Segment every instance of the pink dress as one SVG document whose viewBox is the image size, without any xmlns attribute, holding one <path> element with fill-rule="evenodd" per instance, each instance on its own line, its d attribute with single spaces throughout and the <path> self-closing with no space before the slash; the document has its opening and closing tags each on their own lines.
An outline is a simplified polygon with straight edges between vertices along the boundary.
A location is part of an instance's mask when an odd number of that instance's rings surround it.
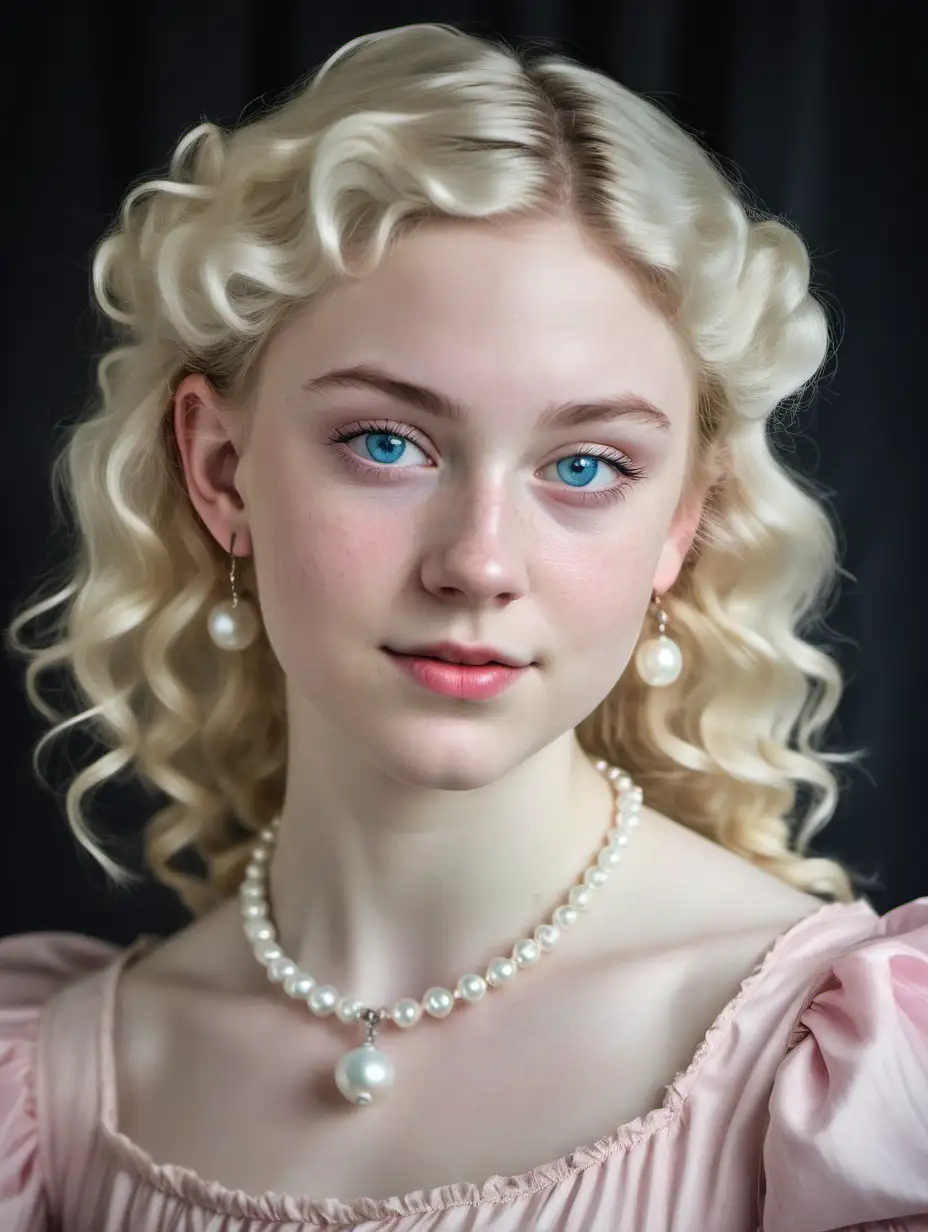
<svg viewBox="0 0 928 1232">
<path fill-rule="evenodd" d="M 114 985 L 128 957 L 159 938 L 141 936 L 128 950 L 76 932 L 29 933 L 0 940 L 0 1230 L 6 1232 L 294 1232 L 299 1229 L 354 1229 L 367 1232 L 508 1232 L 525 1229 L 589 1232 L 823 1232 L 827 1229 L 928 1229 L 928 896 L 879 915 L 866 899 L 825 905 L 781 935 L 710 1028 L 689 1066 L 669 1083 L 661 1107 L 527 1173 L 445 1185 L 387 1198 L 341 1198 L 233 1191 L 172 1161 L 156 1161 L 118 1130 L 111 1043 Z"/>
</svg>

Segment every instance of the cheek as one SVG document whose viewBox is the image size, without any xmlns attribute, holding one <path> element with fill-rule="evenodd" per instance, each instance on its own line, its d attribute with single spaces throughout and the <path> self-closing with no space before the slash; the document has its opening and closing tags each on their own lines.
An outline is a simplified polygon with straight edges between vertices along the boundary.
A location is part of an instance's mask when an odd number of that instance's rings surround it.
<svg viewBox="0 0 928 1232">
<path fill-rule="evenodd" d="M 337 673 L 346 669 L 346 659 L 336 648 L 347 643 L 353 646 L 378 641 L 372 630 L 385 634 L 384 614 L 390 613 L 389 587 L 396 584 L 397 570 L 389 539 L 378 526 L 356 527 L 347 520 L 321 515 L 315 506 L 310 517 L 301 506 L 288 513 L 281 507 L 270 522 L 265 524 L 264 550 L 258 568 L 263 618 L 269 640 L 287 675 L 301 682 L 301 689 L 328 696 L 332 685 L 345 682 Z M 364 656 L 357 659 L 358 665 L 368 662 Z"/>
<path fill-rule="evenodd" d="M 285 620 L 288 612 L 301 613 L 319 627 L 334 620 L 340 627 L 366 619 L 382 608 L 390 588 L 397 581 L 400 546 L 388 520 L 339 516 L 338 510 L 324 510 L 314 503 L 312 508 L 298 505 L 287 511 L 279 507 L 267 542 L 272 544 L 274 588 Z"/>
<path fill-rule="evenodd" d="M 562 552 L 547 561 L 543 585 L 545 621 L 559 650 L 576 668 L 585 661 L 598 682 L 603 671 L 619 678 L 634 648 L 650 603 L 654 573 L 660 549 L 660 543 L 610 536 L 608 541 L 595 536 L 582 543 L 574 541 L 569 552 Z"/>
<path fill-rule="evenodd" d="M 319 629 L 330 620 L 355 622 L 380 610 L 391 579 L 395 585 L 401 545 L 395 521 L 372 515 L 356 501 L 343 500 L 302 439 L 271 432 L 257 442 L 255 464 L 261 474 L 257 511 L 252 505 L 261 552 L 256 561 L 263 605 L 269 607 L 268 619 L 276 624 L 296 620 L 304 629 L 309 622 Z"/>
<path fill-rule="evenodd" d="M 603 550 L 601 543 L 598 550 L 575 550 L 570 559 L 548 577 L 546 585 L 545 624 L 550 631 L 554 673 L 551 680 L 572 726 L 577 724 L 599 705 L 622 677 L 633 654 L 650 599 L 653 568 L 647 555 Z"/>
<path fill-rule="evenodd" d="M 626 570 L 612 569 L 598 561 L 593 572 L 577 571 L 572 575 L 562 575 L 558 585 L 549 590 L 551 609 L 565 635 L 579 648 L 587 647 L 592 649 L 604 641 L 615 641 L 616 631 L 636 617 L 641 605 L 640 593 L 642 588 Z"/>
</svg>

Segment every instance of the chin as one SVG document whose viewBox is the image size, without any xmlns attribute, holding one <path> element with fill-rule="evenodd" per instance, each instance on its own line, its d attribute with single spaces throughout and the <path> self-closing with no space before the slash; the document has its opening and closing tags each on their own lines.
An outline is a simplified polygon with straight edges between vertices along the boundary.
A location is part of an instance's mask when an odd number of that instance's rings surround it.
<svg viewBox="0 0 928 1232">
<path fill-rule="evenodd" d="M 500 779 L 525 759 L 518 750 L 512 750 L 509 758 L 501 745 L 498 732 L 473 733 L 473 739 L 462 738 L 460 731 L 449 730 L 456 725 L 450 724 L 444 737 L 435 730 L 437 725 L 432 723 L 429 731 L 416 734 L 404 748 L 402 740 L 391 739 L 390 743 L 372 751 L 371 760 L 396 781 L 426 789 L 452 791 L 467 791 L 482 788 Z M 390 737 L 401 737 L 402 733 L 393 728 Z"/>
</svg>

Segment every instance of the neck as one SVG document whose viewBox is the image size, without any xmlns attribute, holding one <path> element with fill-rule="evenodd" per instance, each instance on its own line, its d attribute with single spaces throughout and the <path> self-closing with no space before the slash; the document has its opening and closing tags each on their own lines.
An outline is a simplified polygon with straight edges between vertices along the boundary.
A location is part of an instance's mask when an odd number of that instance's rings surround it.
<svg viewBox="0 0 928 1232">
<path fill-rule="evenodd" d="M 548 919 L 599 849 L 612 818 L 612 792 L 570 732 L 509 772 L 477 786 L 452 791 L 399 780 L 347 756 L 342 761 L 317 745 L 315 756 L 295 758 L 267 879 L 270 909 L 283 951 L 317 981 L 370 1005 L 388 1005 L 404 995 L 419 999 L 432 984 L 453 989 L 460 974 L 483 973 L 492 958 L 508 955 L 517 939 L 532 936 L 538 924 Z"/>
</svg>

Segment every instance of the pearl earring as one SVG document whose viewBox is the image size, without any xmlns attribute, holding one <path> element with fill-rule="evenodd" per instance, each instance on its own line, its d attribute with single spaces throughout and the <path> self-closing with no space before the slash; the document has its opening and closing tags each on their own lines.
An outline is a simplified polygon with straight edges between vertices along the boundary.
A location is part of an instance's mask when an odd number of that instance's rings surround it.
<svg viewBox="0 0 928 1232">
<path fill-rule="evenodd" d="M 218 647 L 225 650 L 243 650 L 253 642 L 258 632 L 258 622 L 254 607 L 248 600 L 239 597 L 236 591 L 235 582 L 236 559 L 233 553 L 236 536 L 233 532 L 230 548 L 232 599 L 220 601 L 211 609 L 208 619 L 208 631 L 211 638 Z"/>
<path fill-rule="evenodd" d="M 637 673 L 643 682 L 654 687 L 663 687 L 673 683 L 679 677 L 683 664 L 683 657 L 679 645 L 665 634 L 667 619 L 659 597 L 655 592 L 654 599 L 657 607 L 658 637 L 644 642 L 637 649 L 634 662 Z"/>
</svg>

